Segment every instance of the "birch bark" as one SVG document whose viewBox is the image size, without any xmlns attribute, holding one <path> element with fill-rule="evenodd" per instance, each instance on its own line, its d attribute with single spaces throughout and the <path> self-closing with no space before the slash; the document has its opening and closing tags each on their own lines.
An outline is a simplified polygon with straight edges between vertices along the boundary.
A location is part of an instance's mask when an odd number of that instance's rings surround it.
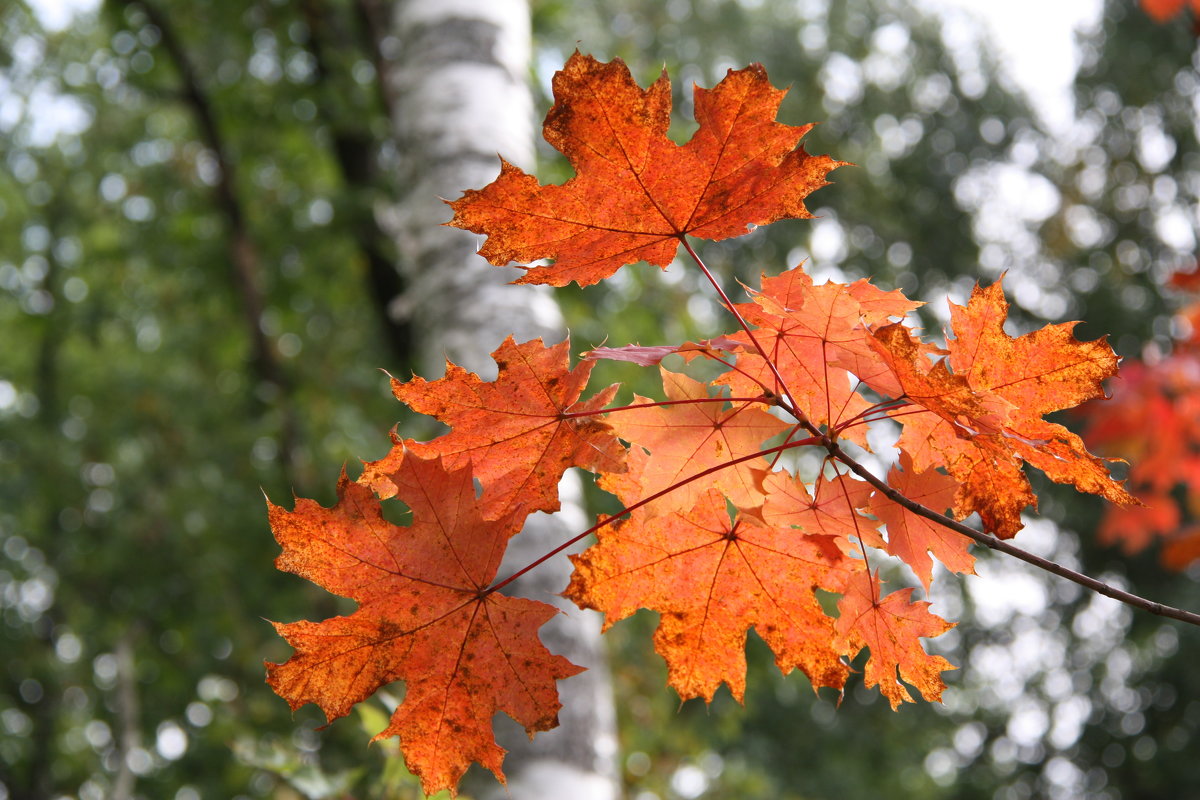
<svg viewBox="0 0 1200 800">
<path fill-rule="evenodd" d="M 531 95 L 526 83 L 530 53 L 530 14 L 525 0 L 396 0 L 388 46 L 394 48 L 393 69 L 388 78 L 395 97 L 393 127 L 399 151 L 402 198 L 384 214 L 400 248 L 405 292 L 391 302 L 390 313 L 412 325 L 422 376 L 432 379 L 442 373 L 446 357 L 490 379 L 496 370 L 488 354 L 511 332 L 520 341 L 541 336 L 548 343 L 563 339 L 563 321 L 554 300 L 541 287 L 509 286 L 519 271 L 492 267 L 475 254 L 479 239 L 468 232 L 440 226 L 452 216 L 439 198 L 456 199 L 464 189 L 487 185 L 499 172 L 498 154 L 529 170 L 533 161 L 533 115 Z M 529 800 L 552 797 L 576 800 L 611 800 L 617 796 L 615 716 L 611 686 L 595 614 L 582 612 L 557 596 L 567 583 L 571 564 L 564 557 L 547 563 L 515 584 L 517 593 L 557 605 L 566 612 L 541 629 L 546 646 L 589 671 L 558 684 L 563 704 L 559 728 L 530 739 L 506 717 L 496 725 L 503 746 L 509 750 L 504 766 L 508 779 L 508 792 L 498 785 L 473 787 L 476 796 Z M 580 483 L 570 474 L 563 481 L 563 512 L 551 517 L 539 513 L 513 541 L 502 574 L 531 561 L 588 525 L 580 503 Z"/>
</svg>

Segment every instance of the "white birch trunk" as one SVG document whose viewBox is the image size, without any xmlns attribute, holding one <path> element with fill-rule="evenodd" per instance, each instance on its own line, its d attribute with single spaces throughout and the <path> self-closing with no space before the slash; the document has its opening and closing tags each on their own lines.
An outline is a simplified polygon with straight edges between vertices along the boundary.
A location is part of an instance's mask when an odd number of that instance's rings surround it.
<svg viewBox="0 0 1200 800">
<path fill-rule="evenodd" d="M 499 173 L 499 155 L 529 170 L 533 161 L 533 116 L 531 95 L 526 83 L 530 51 L 529 11 L 525 0 L 396 0 L 392 28 L 398 55 L 390 83 L 396 97 L 394 127 L 401 163 L 399 205 L 387 214 L 402 255 L 406 292 L 392 302 L 392 312 L 411 321 L 417 339 L 422 376 L 431 379 L 442 374 L 446 357 L 490 379 L 496 372 L 489 355 L 511 332 L 519 342 L 541 336 L 549 343 L 563 339 L 563 323 L 557 305 L 544 288 L 508 285 L 519 271 L 492 267 L 476 254 L 480 237 L 440 225 L 452 216 L 439 198 L 455 199 L 466 189 L 483 187 Z M 509 788 L 473 786 L 484 798 L 610 800 L 617 797 L 615 716 L 611 684 L 595 614 L 582 612 L 557 595 L 566 587 L 571 566 L 565 557 L 548 562 L 515 584 L 516 593 L 556 605 L 566 611 L 541 629 L 546 647 L 589 670 L 558 684 L 561 697 L 560 727 L 532 740 L 506 716 L 497 718 L 498 737 L 509 752 L 504 764 Z M 537 513 L 513 541 L 501 575 L 529 562 L 589 525 L 580 505 L 580 482 L 571 474 L 562 483 L 564 512 L 552 517 Z"/>
</svg>

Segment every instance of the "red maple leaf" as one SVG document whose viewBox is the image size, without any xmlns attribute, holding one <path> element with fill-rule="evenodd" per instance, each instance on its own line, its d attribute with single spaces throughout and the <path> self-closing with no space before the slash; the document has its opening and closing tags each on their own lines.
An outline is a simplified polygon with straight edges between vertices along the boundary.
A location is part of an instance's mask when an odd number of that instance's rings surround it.
<svg viewBox="0 0 1200 800">
<path fill-rule="evenodd" d="M 1157 540 L 1173 538 L 1181 529 L 1184 520 L 1179 505 L 1170 494 L 1145 487 L 1137 495 L 1143 505 L 1111 507 L 1107 510 L 1097 530 L 1097 537 L 1101 543 L 1111 545 L 1120 544 L 1126 553 L 1133 554 L 1141 551 Z"/>
<path fill-rule="evenodd" d="M 1194 528 L 1186 523 L 1189 518 L 1194 519 L 1195 498 L 1200 496 L 1200 358 L 1193 345 L 1183 342 L 1178 353 L 1154 363 L 1134 362 L 1123 368 L 1120 380 L 1112 382 L 1113 398 L 1081 409 L 1088 422 L 1086 441 L 1105 452 L 1129 458 L 1134 463 L 1129 472 L 1129 485 L 1145 507 L 1109 507 L 1097 532 L 1102 542 L 1122 545 L 1127 553 L 1137 553 L 1158 539 L 1164 541 L 1163 562 L 1176 570 L 1185 567 L 1184 554 L 1195 551 L 1195 545 L 1184 545 L 1181 540 L 1195 536 Z M 1175 495 L 1181 492 L 1189 501 L 1181 504 Z"/>
<path fill-rule="evenodd" d="M 1189 6 L 1194 14 L 1200 15 L 1200 0 L 1140 0 L 1141 8 L 1158 23 L 1165 23 L 1182 12 L 1185 6 Z"/>
<path fill-rule="evenodd" d="M 451 432 L 428 443 L 397 443 L 423 457 L 441 456 L 449 470 L 471 465 L 484 490 L 483 501 L 499 515 L 521 505 L 528 511 L 555 511 L 559 506 L 557 487 L 564 470 L 573 466 L 617 472 L 622 470 L 623 451 L 609 427 L 594 414 L 610 402 L 618 388 L 612 385 L 588 401 L 578 402 L 593 365 L 586 361 L 569 370 L 569 341 L 546 348 L 539 338 L 519 345 L 510 336 L 493 354 L 500 371 L 495 381 L 488 382 L 448 361 L 445 377 L 431 382 L 415 376 L 405 383 L 392 379 L 393 395 L 414 410 L 434 417 L 452 427 Z M 370 483 L 378 489 L 380 470 L 391 465 L 391 456 L 367 466 Z"/>
<path fill-rule="evenodd" d="M 1182 570 L 1187 568 L 1200 558 L 1200 525 L 1193 524 L 1176 531 L 1164 547 L 1162 554 L 1162 562 L 1166 567 L 1176 570 Z"/>
<path fill-rule="evenodd" d="M 501 779 L 503 752 L 490 733 L 495 711 L 507 712 L 531 734 L 555 727 L 560 706 L 555 681 L 582 671 L 564 658 L 547 652 L 536 631 L 558 611 L 547 604 L 486 591 L 497 572 L 508 538 L 519 529 L 524 514 L 487 521 L 481 516 L 469 470 L 447 471 L 438 460 L 424 460 L 408 453 L 392 479 L 398 497 L 411 509 L 412 524 L 401 528 L 383 520 L 379 499 L 367 488 L 341 477 L 338 504 L 327 509 L 301 498 L 292 512 L 268 503 L 272 528 L 283 551 L 276 563 L 280 570 L 296 573 L 336 594 L 356 600 L 360 607 L 351 615 L 318 622 L 272 623 L 297 652 L 284 664 L 267 663 L 269 685 L 295 709 L 309 702 L 318 704 L 332 722 L 391 681 L 405 680 L 406 694 L 387 728 L 374 738 L 399 736 L 409 769 L 419 776 L 426 794 L 454 787 L 471 762 L 483 764 Z"/>
<path fill-rule="evenodd" d="M 449 224 L 489 236 L 480 253 L 495 266 L 553 257 L 554 265 L 533 267 L 517 282 L 590 285 L 641 259 L 664 268 L 671 262 L 685 234 L 715 241 L 741 235 L 756 226 L 781 219 L 811 217 L 802 200 L 825 183 L 826 174 L 841 164 L 826 156 L 810 156 L 797 143 L 813 126 L 788 126 L 774 121 L 785 92 L 772 88 L 761 64 L 733 71 L 712 90 L 695 88 L 694 101 L 698 129 L 687 145 L 677 145 L 667 137 L 671 106 L 670 84 L 665 74 L 646 91 L 637 86 L 623 62 L 602 63 L 576 52 L 553 80 L 556 101 L 544 122 L 544 138 L 566 156 L 578 174 L 562 186 L 545 186 L 505 161 L 498 178 L 483 190 L 471 190 L 450 204 L 456 214 Z"/>
</svg>

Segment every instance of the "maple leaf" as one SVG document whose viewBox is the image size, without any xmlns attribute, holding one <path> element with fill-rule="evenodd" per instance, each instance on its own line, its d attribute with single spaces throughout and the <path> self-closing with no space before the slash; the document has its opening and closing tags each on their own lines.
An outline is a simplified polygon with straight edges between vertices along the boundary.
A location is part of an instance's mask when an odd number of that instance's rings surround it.
<svg viewBox="0 0 1200 800">
<path fill-rule="evenodd" d="M 447 470 L 439 460 L 424 460 L 407 453 L 393 479 L 398 497 L 410 507 L 413 524 L 400 528 L 382 519 L 380 502 L 368 488 L 341 477 L 337 504 L 330 509 L 300 498 L 291 512 L 267 502 L 273 531 L 283 550 L 276 564 L 360 605 L 353 614 L 320 622 L 272 623 L 296 652 L 285 664 L 266 663 L 269 686 L 295 709 L 313 701 L 334 721 L 390 681 L 406 681 L 405 698 L 377 739 L 398 735 L 410 770 L 419 776 L 426 794 L 454 787 L 471 762 L 483 764 L 503 782 L 502 750 L 491 734 L 492 715 L 499 709 L 509 714 L 531 734 L 555 727 L 560 706 L 555 681 L 582 671 L 564 658 L 547 652 L 536 631 L 557 612 L 551 605 L 485 591 L 498 569 L 508 538 L 519 529 L 523 514 L 490 521 L 480 515 L 469 469 Z"/>
<path fill-rule="evenodd" d="M 1104 339 L 1082 343 L 1071 334 L 1076 323 L 1053 324 L 1014 339 L 1002 330 L 1008 308 L 999 281 L 986 289 L 976 286 L 966 307 L 950 303 L 953 338 L 947 342 L 947 357 L 930 367 L 913 338 L 896 324 L 875 331 L 874 345 L 891 367 L 913 406 L 891 412 L 904 426 L 898 446 L 910 454 L 917 471 L 943 465 L 960 486 L 954 512 L 961 518 L 977 510 L 987 529 L 1006 539 L 1021 529 L 1020 511 L 1036 501 L 1020 465 L 1030 463 L 1053 480 L 1125 505 L 1138 502 L 1109 474 L 1108 463 L 1090 454 L 1079 437 L 1061 425 L 1045 421 L 1041 416 L 1103 395 L 1102 379 L 1116 374 L 1117 358 Z"/>
<path fill-rule="evenodd" d="M 928 593 L 931 584 L 932 568 L 927 552 L 953 572 L 974 574 L 974 558 L 969 552 L 970 539 L 927 518 L 914 513 L 877 491 L 870 500 L 870 510 L 887 528 L 887 551 L 900 558 L 911 567 Z M 913 469 L 911 458 L 902 451 L 899 468 L 893 467 L 888 476 L 888 484 L 906 498 L 942 514 L 953 505 L 958 486 L 954 479 L 933 469 L 918 472 Z"/>
<path fill-rule="evenodd" d="M 797 529 L 767 526 L 744 514 L 731 521 L 723 495 L 711 489 L 700 495 L 693 507 L 652 518 L 639 513 L 620 525 L 600 528 L 597 545 L 572 558 L 576 568 L 565 595 L 584 607 L 605 613 L 605 628 L 645 607 L 662 613 L 654 639 L 655 647 L 668 663 L 669 683 L 683 698 L 702 697 L 709 702 L 722 682 L 740 702 L 745 690 L 745 637 L 751 625 L 775 652 L 777 665 L 785 674 L 798 666 L 815 686 L 843 687 L 848 670 L 831 647 L 834 621 L 824 614 L 812 590 L 844 583 L 840 573 L 854 565 L 825 537 L 812 537 Z"/>
<path fill-rule="evenodd" d="M 717 382 L 729 385 L 735 394 L 746 395 L 763 388 L 775 395 L 783 392 L 775 373 L 782 377 L 794 405 L 813 425 L 826 426 L 856 417 L 871 406 L 856 390 L 856 383 L 840 364 L 879 360 L 864 336 L 866 329 L 892 317 L 901 317 L 922 304 L 909 301 L 898 291 L 882 292 L 864 279 L 848 286 L 831 282 L 815 286 L 811 277 L 798 267 L 780 275 L 762 278 L 761 291 L 752 293 L 754 302 L 736 305 L 745 320 L 758 328 L 752 337 L 743 331 L 729 337 L 746 345 L 748 350 L 737 359 L 737 370 L 725 373 Z M 866 446 L 865 433 L 856 428 L 849 435 L 856 443 Z"/>
<path fill-rule="evenodd" d="M 1087 440 L 1111 452 L 1126 456 L 1136 463 L 1130 471 L 1130 483 L 1142 490 L 1164 495 L 1180 483 L 1200 491 L 1200 356 L 1185 351 L 1152 365 L 1136 362 L 1122 369 L 1121 380 L 1114 383 L 1113 398 L 1092 404 L 1084 410 L 1088 420 Z"/>
<path fill-rule="evenodd" d="M 546 348 L 540 338 L 518 345 L 510 337 L 492 354 L 500 370 L 495 382 L 484 382 L 475 374 L 447 361 L 446 376 L 433 382 L 414 376 L 408 383 L 392 379 L 393 395 L 417 412 L 432 416 L 450 426 L 452 431 L 427 443 L 396 443 L 422 457 L 442 456 L 448 469 L 458 469 L 470 464 L 484 489 L 483 502 L 498 515 L 522 505 L 528 511 L 553 511 L 559 508 L 557 485 L 565 469 L 574 466 L 620 473 L 624 451 L 608 426 L 594 415 L 611 401 L 618 387 L 611 386 L 589 400 L 578 402 L 593 365 L 586 361 L 569 370 L 569 341 Z M 378 489 L 379 462 L 366 465 Z"/>
<path fill-rule="evenodd" d="M 707 385 L 682 374 L 660 369 L 667 400 L 674 404 L 630 409 L 612 414 L 608 423 L 619 437 L 649 452 L 649 458 L 638 458 L 636 472 L 631 458 L 628 478 L 603 476 L 601 487 L 614 492 L 627 505 L 671 487 L 705 470 L 758 451 L 765 440 L 788 429 L 788 424 L 751 403 L 739 401 L 727 408 L 728 403 L 709 396 Z M 714 473 L 710 480 L 735 504 L 746 509 L 762 504 L 762 481 L 768 464 L 764 458 L 744 462 Z M 685 483 L 668 495 L 646 506 L 653 513 L 690 506 L 707 489 L 703 482 Z M 654 402 L 635 395 L 635 404 Z"/>
<path fill-rule="evenodd" d="M 1200 262 L 1190 264 L 1190 268 L 1186 270 L 1180 269 L 1173 272 L 1167 280 L 1167 285 L 1174 289 L 1190 292 L 1200 292 Z"/>
<path fill-rule="evenodd" d="M 785 218 L 810 218 L 803 199 L 826 183 L 825 175 L 841 164 L 826 156 L 811 156 L 797 143 L 813 126 L 792 127 L 774 121 L 785 92 L 772 88 L 761 65 L 731 71 L 713 90 L 694 88 L 694 105 L 698 129 L 687 144 L 679 146 L 667 137 L 671 106 L 670 85 L 665 73 L 647 90 L 640 89 L 621 60 L 604 63 L 576 52 L 553 78 L 555 101 L 543 125 L 544 138 L 567 157 L 577 175 L 562 186 L 541 186 L 536 179 L 503 160 L 499 177 L 484 189 L 468 191 L 451 205 L 455 213 L 450 225 L 489 236 L 479 253 L 495 266 L 553 257 L 554 265 L 531 267 L 518 283 L 591 285 L 639 259 L 663 268 L 671 262 L 685 234 L 716 241 L 747 233 L 750 228 Z"/>
<path fill-rule="evenodd" d="M 979 510 L 985 528 L 1009 538 L 1021 527 L 1020 512 L 1037 501 L 1016 457 L 995 434 L 1010 411 L 1009 403 L 1001 398 L 975 393 L 965 377 L 951 372 L 945 359 L 930 366 L 920 343 L 902 325 L 887 325 L 875 332 L 872 340 L 903 390 L 899 396 L 913 404 L 890 411 L 904 425 L 898 448 L 910 455 L 917 470 L 923 471 L 941 465 L 960 483 L 954 511 L 960 518 Z"/>
<path fill-rule="evenodd" d="M 865 507 L 872 490 L 869 484 L 841 475 L 831 479 L 821 474 L 815 484 L 814 496 L 809 493 L 804 483 L 784 471 L 773 471 L 764 482 L 765 497 L 760 515 L 767 524 L 781 526 L 794 526 L 811 535 L 819 534 L 829 536 L 845 552 L 858 552 L 851 540 L 856 538 L 869 544 L 876 543 L 873 534 L 876 523 L 860 515 L 857 511 Z"/>
<path fill-rule="evenodd" d="M 839 615 L 836 621 L 837 638 L 834 645 L 853 658 L 864 646 L 871 650 L 864 671 L 864 683 L 868 688 L 878 685 L 895 710 L 901 703 L 913 700 L 896 675 L 918 690 L 929 701 L 939 701 L 945 686 L 940 673 L 955 668 L 945 658 L 926 653 L 919 640 L 940 635 L 954 626 L 928 611 L 929 603 L 910 601 L 913 589 L 905 588 L 879 599 L 880 584 L 875 574 L 859 571 L 851 575 L 844 595 L 838 603 Z"/>
<path fill-rule="evenodd" d="M 1137 502 L 1111 477 L 1106 463 L 1088 453 L 1079 437 L 1062 426 L 1041 420 L 1043 414 L 1075 406 L 1086 400 L 1104 396 L 1103 380 L 1116 374 L 1118 358 L 1104 338 L 1086 342 L 1077 340 L 1072 332 L 1077 322 L 1050 325 L 1013 339 L 1002 330 L 1008 309 L 999 281 L 986 289 L 976 287 L 966 307 L 950 303 L 954 340 L 948 345 L 950 362 L 956 373 L 965 375 L 974 391 L 991 393 L 1012 403 L 1013 410 L 1005 426 L 1007 437 L 1017 455 L 1059 483 L 1068 483 L 1119 504 Z"/>
</svg>

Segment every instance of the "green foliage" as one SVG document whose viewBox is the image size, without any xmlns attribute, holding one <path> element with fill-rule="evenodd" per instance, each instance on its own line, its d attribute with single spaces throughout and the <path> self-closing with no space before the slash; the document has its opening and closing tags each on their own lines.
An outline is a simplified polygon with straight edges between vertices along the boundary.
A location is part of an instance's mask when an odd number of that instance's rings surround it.
<svg viewBox="0 0 1200 800">
<path fill-rule="evenodd" d="M 0 9 L 0 28 L 12 91 L 28 98 L 44 83 L 91 121 L 84 131 L 50 140 L 32 106 L 6 130 L 5 170 L 0 180 L 0 338 L 7 342 L 0 377 L 0 649 L 19 655 L 0 671 L 0 757 L 9 796 L 107 795 L 127 770 L 145 797 L 222 797 L 266 793 L 273 781 L 230 755 L 229 742 L 248 735 L 312 763 L 319 745 L 316 714 L 299 714 L 294 722 L 262 689 L 262 658 L 272 655 L 271 628 L 260 618 L 281 616 L 301 582 L 267 576 L 244 580 L 249 564 L 270 564 L 276 549 L 262 523 L 262 490 L 276 497 L 332 485 L 336 463 L 386 450 L 375 419 L 393 411 L 379 366 L 401 367 L 385 350 L 374 319 L 358 241 L 337 209 L 348 189 L 335 168 L 327 127 L 299 118 L 320 99 L 314 77 L 287 68 L 303 61 L 304 47 L 288 39 L 303 27 L 291 13 L 172 2 L 168 16 L 203 78 L 223 139 L 238 164 L 237 192 L 256 253 L 263 313 L 252 320 L 229 263 L 230 218 L 214 183 L 219 170 L 159 30 L 133 5 L 60 33 L 45 32 L 18 4 Z M 251 330 L 261 324 L 279 374 L 256 360 Z M 273 52 L 284 75 L 247 66 Z"/>
</svg>

